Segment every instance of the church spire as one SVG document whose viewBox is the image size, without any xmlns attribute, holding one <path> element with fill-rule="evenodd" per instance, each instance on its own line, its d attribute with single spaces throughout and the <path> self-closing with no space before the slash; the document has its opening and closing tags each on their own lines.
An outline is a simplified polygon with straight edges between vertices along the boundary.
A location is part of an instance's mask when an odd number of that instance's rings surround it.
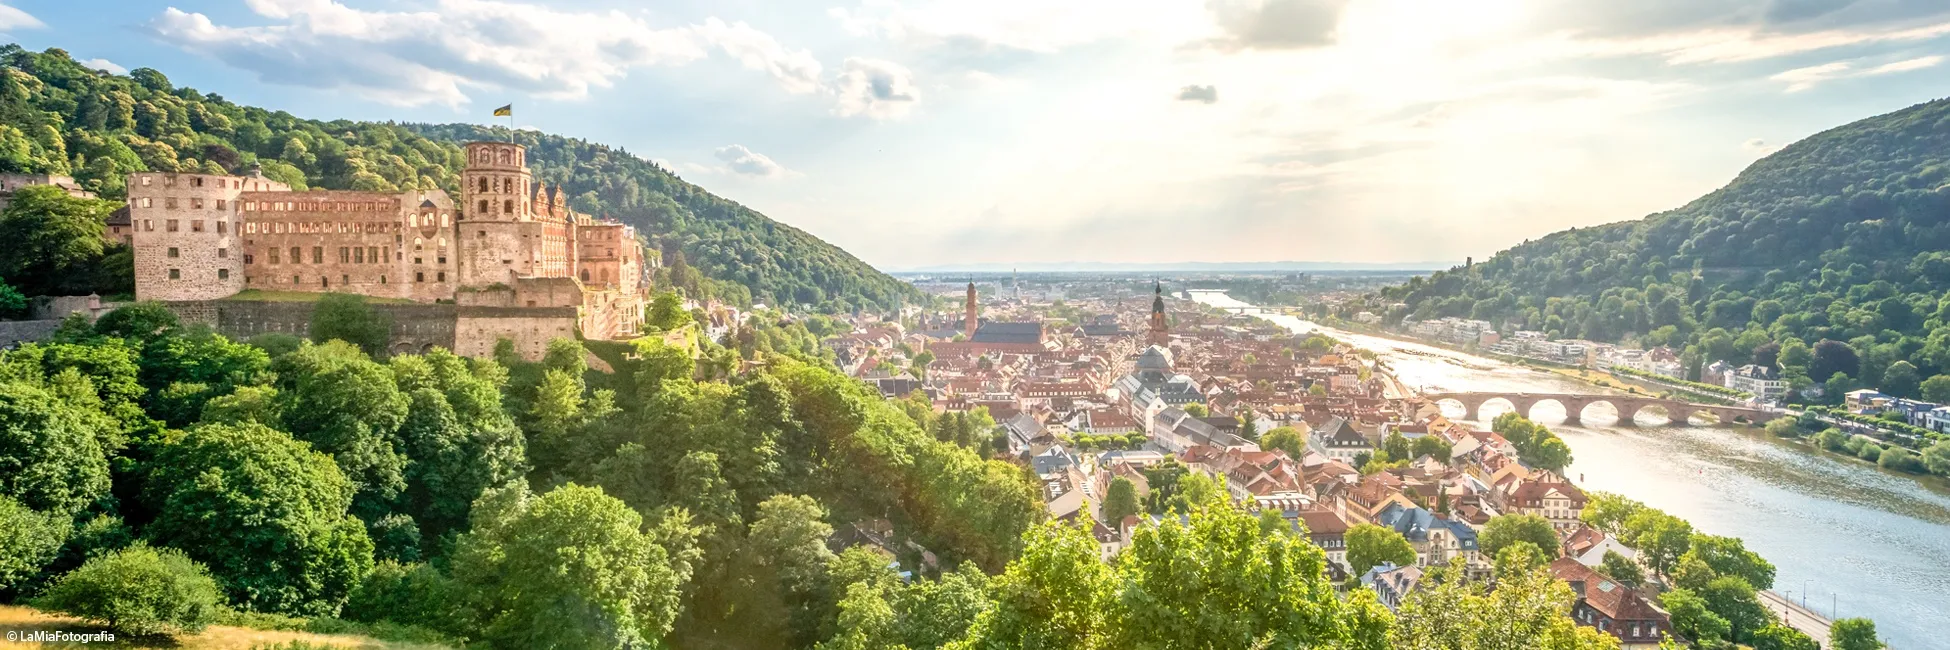
<svg viewBox="0 0 1950 650">
<path fill-rule="evenodd" d="M 1149 331 L 1147 335 L 1147 343 L 1152 345 L 1169 346 L 1169 333 L 1164 301 L 1162 297 L 1162 286 L 1160 281 L 1154 279 L 1154 299 L 1149 320 Z"/>
</svg>

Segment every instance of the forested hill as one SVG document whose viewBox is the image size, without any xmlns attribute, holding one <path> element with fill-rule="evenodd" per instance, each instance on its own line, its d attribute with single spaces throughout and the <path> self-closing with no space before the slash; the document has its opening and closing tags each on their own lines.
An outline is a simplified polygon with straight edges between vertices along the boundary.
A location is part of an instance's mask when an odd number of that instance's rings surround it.
<svg viewBox="0 0 1950 650">
<path fill-rule="evenodd" d="M 462 141 L 508 137 L 472 125 L 427 125 L 313 120 L 228 102 L 219 95 L 173 85 L 161 72 L 145 68 L 117 76 L 83 67 L 58 48 L 35 54 L 9 44 L 0 50 L 0 62 L 7 74 L 0 81 L 0 171 L 69 174 L 107 199 L 121 199 L 125 175 L 140 170 L 239 173 L 257 163 L 271 176 L 300 187 L 373 190 L 435 187 L 456 193 Z M 540 180 L 567 188 L 574 208 L 592 214 L 606 214 L 639 227 L 664 254 L 669 269 L 660 278 L 699 293 L 713 293 L 737 303 L 808 304 L 830 311 L 884 307 L 921 296 L 916 290 L 816 237 L 713 194 L 623 150 L 559 136 L 520 131 L 515 139 L 530 147 L 529 160 Z"/>
<path fill-rule="evenodd" d="M 1747 361 L 1751 348 L 1771 341 L 1790 348 L 1827 339 L 1845 342 L 1863 357 L 1861 367 L 1841 366 L 1853 380 L 1877 381 L 1886 367 L 1902 360 L 1927 374 L 1950 371 L 1950 312 L 1943 303 L 1950 280 L 1950 100 L 1938 100 L 1834 128 L 1795 143 L 1751 165 L 1731 183 L 1680 208 L 1634 221 L 1567 230 L 1516 246 L 1470 268 L 1453 269 L 1387 289 L 1348 310 L 1387 308 L 1387 318 L 1476 317 L 1517 328 L 1547 330 L 1556 336 L 1692 346 L 1693 361 Z M 1835 374 L 1824 366 L 1807 378 L 1820 383 Z"/>
</svg>

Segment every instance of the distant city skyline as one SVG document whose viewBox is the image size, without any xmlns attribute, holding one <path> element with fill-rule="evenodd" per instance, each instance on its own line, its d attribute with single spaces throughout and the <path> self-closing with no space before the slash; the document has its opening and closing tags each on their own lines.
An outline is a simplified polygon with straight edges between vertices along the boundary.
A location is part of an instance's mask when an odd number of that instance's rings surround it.
<svg viewBox="0 0 1950 650">
<path fill-rule="evenodd" d="M 649 8 L 623 0 L 200 0 L 87 3 L 64 0 L 0 0 L 0 35 L 29 49 L 62 48 L 87 65 L 118 72 L 150 66 L 199 91 L 312 119 L 496 123 L 491 110 L 512 103 L 514 124 L 608 144 L 660 162 L 692 182 L 829 241 L 884 269 L 1176 264 L 1281 260 L 1418 265 L 1476 257 L 1559 230 L 1627 220 L 1679 206 L 1726 183 L 1755 159 L 1821 130 L 1950 94 L 1950 4 L 1935 0 L 1647 0 L 1625 3 L 1572 0 L 1098 0 L 665 2 Z"/>
</svg>

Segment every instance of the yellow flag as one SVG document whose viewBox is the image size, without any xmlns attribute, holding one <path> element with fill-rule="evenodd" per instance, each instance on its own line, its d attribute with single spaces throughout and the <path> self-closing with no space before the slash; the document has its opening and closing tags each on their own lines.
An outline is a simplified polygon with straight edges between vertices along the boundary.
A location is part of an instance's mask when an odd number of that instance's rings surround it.
<svg viewBox="0 0 1950 650">
<path fill-rule="evenodd" d="M 493 116 L 499 117 L 510 116 L 512 115 L 512 104 L 495 109 L 493 112 Z"/>
</svg>

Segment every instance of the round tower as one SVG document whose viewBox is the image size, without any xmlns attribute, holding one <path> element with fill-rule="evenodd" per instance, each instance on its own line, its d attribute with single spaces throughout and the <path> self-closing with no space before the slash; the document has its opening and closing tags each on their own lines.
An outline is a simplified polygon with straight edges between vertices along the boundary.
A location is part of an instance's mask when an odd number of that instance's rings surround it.
<svg viewBox="0 0 1950 650">
<path fill-rule="evenodd" d="M 525 165 L 525 147 L 505 142 L 473 142 L 464 146 L 467 164 L 462 173 L 463 217 L 468 220 L 517 222 L 529 220 L 532 216 L 531 192 L 532 177 Z"/>
</svg>

